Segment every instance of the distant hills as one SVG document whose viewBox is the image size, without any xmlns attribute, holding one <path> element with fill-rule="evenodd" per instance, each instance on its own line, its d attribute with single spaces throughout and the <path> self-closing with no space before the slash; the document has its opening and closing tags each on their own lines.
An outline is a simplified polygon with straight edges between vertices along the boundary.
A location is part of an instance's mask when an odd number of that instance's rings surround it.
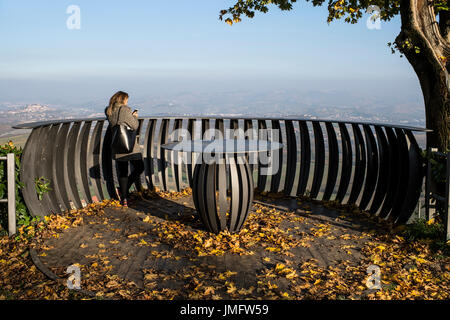
<svg viewBox="0 0 450 320">
<path fill-rule="evenodd" d="M 417 98 L 401 95 L 389 97 L 332 90 L 311 90 L 307 91 L 279 90 L 232 90 L 219 92 L 180 92 L 176 94 L 162 94 L 149 96 L 132 96 L 130 100 L 130 108 L 140 110 L 140 116 L 161 115 L 177 115 L 181 116 L 198 115 L 223 116 L 230 115 L 234 116 L 267 117 L 295 117 L 389 123 L 424 127 L 425 123 L 424 107 Z M 16 130 L 11 129 L 12 125 L 19 123 L 57 119 L 89 118 L 103 117 L 107 99 L 100 99 L 81 102 L 50 104 L 39 102 L 0 102 L 0 137 L 19 134 Z"/>
</svg>

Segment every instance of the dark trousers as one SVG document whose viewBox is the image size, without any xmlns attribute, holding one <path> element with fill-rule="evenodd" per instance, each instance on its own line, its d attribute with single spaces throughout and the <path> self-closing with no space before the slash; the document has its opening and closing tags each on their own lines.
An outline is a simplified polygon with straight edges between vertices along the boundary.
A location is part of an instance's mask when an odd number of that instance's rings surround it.
<svg viewBox="0 0 450 320">
<path fill-rule="evenodd" d="M 127 198 L 129 190 L 134 182 L 138 190 L 141 186 L 139 178 L 141 174 L 144 170 L 144 164 L 142 160 L 119 161 L 116 161 L 118 170 L 118 176 L 120 191 L 122 199 Z M 132 169 L 130 174 L 128 177 L 128 168 L 130 162 Z"/>
</svg>

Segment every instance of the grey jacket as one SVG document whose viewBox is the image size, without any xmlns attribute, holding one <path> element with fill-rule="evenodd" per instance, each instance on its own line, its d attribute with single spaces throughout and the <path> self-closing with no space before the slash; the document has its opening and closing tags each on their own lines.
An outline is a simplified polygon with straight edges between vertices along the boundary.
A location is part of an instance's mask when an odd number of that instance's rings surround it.
<svg viewBox="0 0 450 320">
<path fill-rule="evenodd" d="M 117 111 L 110 116 L 107 115 L 107 118 L 111 126 L 125 124 L 133 130 L 137 130 L 139 126 L 139 122 L 137 118 L 132 114 L 132 110 L 126 105 L 117 105 Z M 136 160 L 142 159 L 142 153 L 138 141 L 138 137 L 137 135 L 135 144 L 132 152 L 125 154 L 113 154 L 113 160 L 123 161 Z M 105 113 L 106 115 L 106 108 Z"/>
</svg>

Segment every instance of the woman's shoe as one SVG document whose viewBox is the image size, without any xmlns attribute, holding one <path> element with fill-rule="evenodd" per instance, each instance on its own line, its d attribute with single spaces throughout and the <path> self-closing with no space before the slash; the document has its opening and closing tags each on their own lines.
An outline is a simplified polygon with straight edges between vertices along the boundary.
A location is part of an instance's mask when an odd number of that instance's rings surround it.
<svg viewBox="0 0 450 320">
<path fill-rule="evenodd" d="M 128 207 L 128 203 L 127 199 L 123 199 L 122 201 L 121 199 L 121 205 L 124 207 Z"/>
</svg>

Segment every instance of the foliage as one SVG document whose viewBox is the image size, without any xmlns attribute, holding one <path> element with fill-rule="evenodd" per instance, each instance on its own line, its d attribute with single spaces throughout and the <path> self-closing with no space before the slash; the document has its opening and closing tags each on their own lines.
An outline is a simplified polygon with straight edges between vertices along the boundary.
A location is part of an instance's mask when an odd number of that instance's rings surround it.
<svg viewBox="0 0 450 320">
<path fill-rule="evenodd" d="M 432 220 L 428 221 L 424 219 L 419 219 L 413 223 L 406 226 L 404 233 L 405 239 L 410 242 L 413 242 L 419 240 L 423 240 L 427 241 L 431 243 L 431 248 L 435 250 L 441 250 L 448 257 L 450 253 L 450 245 L 445 242 L 445 230 L 444 225 L 440 222 L 436 222 Z"/>
<path fill-rule="evenodd" d="M 442 183 L 446 181 L 446 164 L 447 160 L 445 156 L 434 153 L 431 153 L 431 155 L 428 155 L 426 151 L 422 151 L 422 157 L 427 160 L 428 160 L 431 166 L 431 173 L 433 180 L 437 183 Z M 450 149 L 449 149 L 443 153 L 449 153 Z"/>
<path fill-rule="evenodd" d="M 431 253 L 428 243 L 402 237 L 376 222 L 369 222 L 360 213 L 354 214 L 345 208 L 335 210 L 340 214 L 328 220 L 315 209 L 313 204 L 298 200 L 298 212 L 281 211 L 261 204 L 256 205 L 241 231 L 235 234 L 225 232 L 215 235 L 198 228 L 198 219 L 189 215 L 174 213 L 161 219 L 153 210 L 147 214 L 133 210 L 124 210 L 117 201 L 106 200 L 81 209 L 47 216 L 44 223 L 18 229 L 20 239 L 0 238 L 0 299 L 215 299 L 449 299 L 449 258 Z M 76 264 L 81 268 L 81 291 L 69 290 L 66 285 L 65 266 L 50 269 L 62 279 L 54 281 L 48 279 L 32 264 L 27 248 L 34 247 L 44 265 L 59 252 L 55 247 L 73 239 L 69 236 L 92 226 L 97 233 L 70 243 L 80 248 Z M 143 283 L 139 286 L 129 279 L 120 278 L 116 268 L 133 256 L 120 247 L 125 243 L 132 247 L 142 248 L 152 263 L 142 270 Z M 381 268 L 381 290 L 367 290 L 367 267 L 374 264 Z M 189 191 L 175 194 L 156 192 L 154 201 L 185 203 Z M 318 250 L 318 260 L 323 255 L 331 264 L 327 265 L 321 261 L 304 257 L 308 251 Z M 271 194 L 258 198 L 263 202 L 272 203 Z M 229 261 L 225 267 L 223 261 Z"/>
<path fill-rule="evenodd" d="M 449 4 L 447 0 L 435 0 L 434 3 L 434 9 L 437 14 L 440 11 L 449 11 Z"/>
<path fill-rule="evenodd" d="M 328 10 L 327 22 L 329 23 L 338 19 L 343 19 L 348 23 L 355 23 L 362 18 L 364 12 L 369 12 L 375 7 L 380 8 L 379 18 L 384 21 L 389 21 L 395 16 L 400 13 L 400 0 L 329 0 L 327 4 Z M 273 5 L 284 11 L 288 11 L 293 9 L 293 4 L 298 0 L 238 0 L 234 5 L 225 10 L 221 10 L 219 17 L 222 21 L 224 16 L 231 16 L 225 19 L 225 22 L 231 25 L 241 21 L 241 16 L 244 15 L 249 18 L 253 18 L 256 12 L 267 13 L 269 10 L 269 5 Z M 441 11 L 449 11 L 448 1 L 444 0 L 434 1 L 435 14 Z M 315 6 L 321 6 L 325 4 L 325 0 L 304 0 L 310 2 Z"/>
<path fill-rule="evenodd" d="M 39 200 L 43 200 L 42 199 L 43 194 L 47 192 L 52 190 L 50 187 L 50 180 L 44 177 L 40 177 L 35 179 L 35 187 L 38 197 Z"/>
<path fill-rule="evenodd" d="M 345 22 L 354 24 L 362 17 L 364 12 L 369 11 L 375 6 L 381 9 L 380 16 L 380 20 L 388 21 L 398 14 L 400 9 L 400 0 L 389 1 L 381 0 L 361 1 L 339 0 L 328 0 L 328 14 L 327 22 L 329 23 L 335 20 L 344 18 Z M 249 18 L 253 18 L 256 12 L 267 13 L 269 9 L 268 5 L 272 4 L 276 6 L 281 10 L 291 10 L 296 0 L 238 0 L 235 5 L 225 10 L 221 10 L 219 18 L 222 20 L 224 16 L 228 15 L 232 16 L 224 20 L 231 25 L 240 21 L 243 14 Z M 315 6 L 323 6 L 326 0 L 305 0 L 311 3 Z"/>
<path fill-rule="evenodd" d="M 428 221 L 424 219 L 419 219 L 411 224 L 409 224 L 404 232 L 405 238 L 409 241 L 414 241 L 420 239 L 435 239 L 442 238 L 444 232 L 444 228 L 442 224 L 434 223 Z"/>
<path fill-rule="evenodd" d="M 0 147 L 0 156 L 5 156 L 9 153 L 15 153 L 15 184 L 16 188 L 15 192 L 16 196 L 16 218 L 18 226 L 27 225 L 31 224 L 32 218 L 26 206 L 22 195 L 21 190 L 23 186 L 19 179 L 20 165 L 20 158 L 22 154 L 22 148 L 17 148 L 10 140 L 10 142 Z M 7 198 L 7 166 L 6 161 L 0 161 L 0 198 Z M 0 203 L 0 227 L 7 231 L 8 216 L 7 203 Z"/>
<path fill-rule="evenodd" d="M 445 156 L 433 152 L 429 155 L 426 150 L 422 151 L 422 156 L 424 160 L 429 162 L 430 166 L 431 176 L 432 181 L 436 182 L 437 191 L 436 193 L 444 197 L 445 191 L 446 179 L 447 179 L 446 175 L 447 165 L 447 160 Z M 441 220 L 443 220 L 443 212 L 444 214 L 446 204 L 440 201 L 436 201 L 436 209 Z M 448 149 L 446 153 L 450 151 Z"/>
<path fill-rule="evenodd" d="M 400 13 L 400 0 L 370 0 L 366 1 L 346 0 L 329 0 L 327 4 L 328 12 L 327 22 L 330 23 L 336 20 L 342 19 L 347 23 L 355 24 L 362 18 L 364 13 L 372 14 L 372 19 L 378 18 L 383 21 L 388 21 Z M 238 0 L 235 5 L 220 11 L 219 19 L 222 20 L 226 16 L 225 22 L 230 25 L 241 21 L 241 16 L 245 16 L 249 18 L 253 18 L 256 12 L 267 13 L 269 10 L 269 5 L 273 5 L 284 11 L 288 11 L 293 9 L 293 5 L 298 0 Z M 411 38 L 401 43 L 393 42 L 389 42 L 388 45 L 394 54 L 397 50 L 401 53 L 407 50 L 413 50 L 417 55 L 421 51 L 420 47 L 413 43 Z M 436 15 L 441 11 L 449 11 L 449 5 L 447 0 L 438 0 L 434 2 L 434 10 Z M 325 0 L 304 0 L 307 2 L 311 2 L 313 6 L 321 6 L 325 4 Z"/>
</svg>

